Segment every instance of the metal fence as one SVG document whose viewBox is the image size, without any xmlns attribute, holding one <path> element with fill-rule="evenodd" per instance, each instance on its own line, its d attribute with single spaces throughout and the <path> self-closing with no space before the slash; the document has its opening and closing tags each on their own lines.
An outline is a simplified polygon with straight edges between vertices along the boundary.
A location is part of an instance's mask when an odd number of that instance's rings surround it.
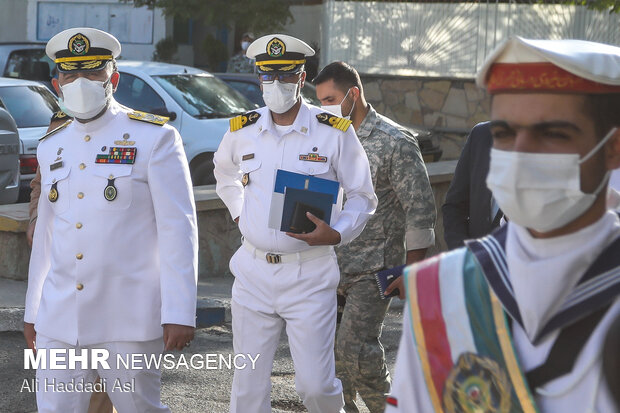
<svg viewBox="0 0 620 413">
<path fill-rule="evenodd" d="M 397 75 L 472 77 L 487 55 L 504 39 L 516 35 L 531 38 L 563 39 L 568 38 L 591 40 L 620 46 L 620 15 L 590 10 L 584 7 L 559 4 L 531 4 L 506 0 L 501 3 L 488 1 L 443 3 L 381 2 L 326 0 L 324 4 L 322 49 L 321 54 L 322 63 L 341 59 L 351 64 L 363 73 Z"/>
</svg>

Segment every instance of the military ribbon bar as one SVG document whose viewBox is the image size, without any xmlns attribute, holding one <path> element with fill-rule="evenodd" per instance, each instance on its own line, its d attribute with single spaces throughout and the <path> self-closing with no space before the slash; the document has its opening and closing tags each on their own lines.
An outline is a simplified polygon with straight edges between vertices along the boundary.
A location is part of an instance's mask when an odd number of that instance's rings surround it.
<svg viewBox="0 0 620 413">
<path fill-rule="evenodd" d="M 110 154 L 101 154 L 97 155 L 95 163 L 118 164 L 134 164 L 137 152 L 137 148 L 133 147 L 111 147 L 109 153 Z"/>
</svg>

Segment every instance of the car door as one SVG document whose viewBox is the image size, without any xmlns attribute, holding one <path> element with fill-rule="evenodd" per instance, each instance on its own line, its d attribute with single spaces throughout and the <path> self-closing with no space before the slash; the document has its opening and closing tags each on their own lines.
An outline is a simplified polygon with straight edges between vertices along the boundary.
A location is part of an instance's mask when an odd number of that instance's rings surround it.
<svg viewBox="0 0 620 413">
<path fill-rule="evenodd" d="M 4 109 L 0 108 L 0 204 L 16 203 L 19 193 L 19 138 L 15 122 L 9 113 Z"/>
<path fill-rule="evenodd" d="M 169 108 L 164 100 L 146 81 L 139 77 L 128 73 L 119 71 L 120 75 L 120 81 L 114 96 L 117 102 L 132 109 L 136 110 L 170 117 L 168 111 L 176 108 Z M 182 116 L 174 116 L 170 119 L 169 124 L 173 126 L 180 131 Z"/>
</svg>

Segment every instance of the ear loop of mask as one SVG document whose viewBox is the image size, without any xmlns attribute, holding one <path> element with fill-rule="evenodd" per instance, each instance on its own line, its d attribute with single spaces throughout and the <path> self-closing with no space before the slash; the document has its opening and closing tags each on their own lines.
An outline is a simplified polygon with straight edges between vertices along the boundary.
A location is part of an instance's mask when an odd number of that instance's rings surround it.
<svg viewBox="0 0 620 413">
<path fill-rule="evenodd" d="M 617 130 L 617 127 L 613 127 L 605 136 L 591 151 L 578 161 L 579 164 L 585 162 L 590 158 L 599 150 L 603 147 L 610 138 L 614 135 Z"/>
<path fill-rule="evenodd" d="M 603 147 L 606 143 L 617 131 L 617 127 L 615 127 L 610 130 L 600 142 L 587 154 L 582 158 L 577 161 L 579 165 L 591 158 L 595 153 Z M 600 191 L 604 188 L 607 183 L 612 171 L 608 170 L 605 174 L 602 180 L 598 186 L 592 194 L 596 196 L 598 195 Z"/>
</svg>

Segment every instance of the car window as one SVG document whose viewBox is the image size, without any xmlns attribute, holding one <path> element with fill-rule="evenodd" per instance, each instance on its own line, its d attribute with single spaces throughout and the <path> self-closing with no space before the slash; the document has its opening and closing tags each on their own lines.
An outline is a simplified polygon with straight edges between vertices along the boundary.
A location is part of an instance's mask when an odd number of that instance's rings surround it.
<svg viewBox="0 0 620 413">
<path fill-rule="evenodd" d="M 0 99 L 3 105 L 14 118 L 16 123 L 19 128 L 28 127 L 37 127 L 48 126 L 51 118 L 54 113 L 60 110 L 54 96 L 45 87 L 39 86 L 8 86 L 4 87 L 0 87 Z"/>
<path fill-rule="evenodd" d="M 127 73 L 121 72 L 118 86 L 114 96 L 116 101 L 132 109 L 150 113 L 161 112 L 166 109 L 164 101 L 151 86 L 141 79 L 133 75 Z"/>
<path fill-rule="evenodd" d="M 198 118 L 228 117 L 254 109 L 255 105 L 229 86 L 213 76 L 180 74 L 176 75 L 154 76 L 155 79 L 187 113 Z"/>
<path fill-rule="evenodd" d="M 46 55 L 44 48 L 39 49 L 29 49 L 12 51 L 8 59 L 3 76 L 8 77 L 48 82 L 51 80 L 51 74 L 54 64 Z"/>
<path fill-rule="evenodd" d="M 259 85 L 255 83 L 242 81 L 225 79 L 224 81 L 251 101 L 261 106 L 265 106 L 265 104 L 262 96 L 262 92 Z"/>
</svg>

